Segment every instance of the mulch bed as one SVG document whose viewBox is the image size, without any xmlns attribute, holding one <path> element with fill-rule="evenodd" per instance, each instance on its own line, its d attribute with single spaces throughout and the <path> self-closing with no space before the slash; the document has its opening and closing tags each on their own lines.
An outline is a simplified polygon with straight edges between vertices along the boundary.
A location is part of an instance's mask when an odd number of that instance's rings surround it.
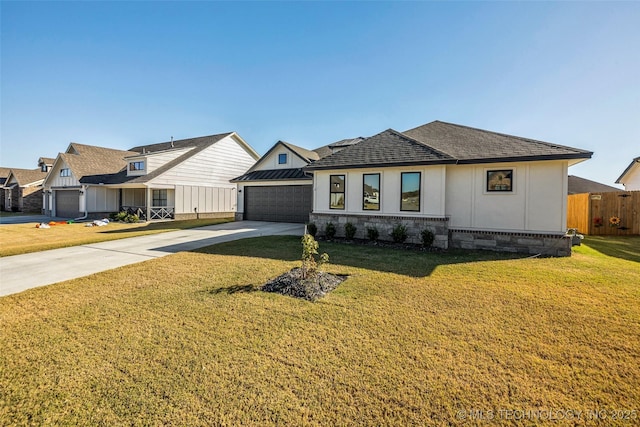
<svg viewBox="0 0 640 427">
<path fill-rule="evenodd" d="M 409 250 L 423 252 L 443 252 L 444 250 L 433 246 L 429 247 L 425 247 L 421 244 L 405 243 L 398 243 L 390 241 L 377 240 L 373 241 L 368 239 L 348 239 L 339 237 L 335 237 L 331 239 L 326 239 L 328 238 L 318 236 L 315 240 L 344 244 L 350 244 L 364 246 L 369 246 L 385 248 Z"/>
<path fill-rule="evenodd" d="M 302 270 L 297 267 L 285 273 L 268 282 L 261 287 L 261 291 L 278 293 L 285 295 L 303 299 L 310 301 L 314 301 L 325 296 L 329 292 L 335 289 L 341 283 L 346 280 L 347 276 L 339 276 L 324 272 L 317 272 L 313 277 L 309 277 L 305 279 L 302 278 Z"/>
</svg>

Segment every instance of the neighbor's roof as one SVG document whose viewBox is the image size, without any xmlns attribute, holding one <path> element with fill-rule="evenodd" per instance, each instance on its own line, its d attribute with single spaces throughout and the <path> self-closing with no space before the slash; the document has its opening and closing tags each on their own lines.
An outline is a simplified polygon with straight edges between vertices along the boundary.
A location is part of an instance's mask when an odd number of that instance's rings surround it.
<svg viewBox="0 0 640 427">
<path fill-rule="evenodd" d="M 305 168 L 311 170 L 342 168 L 361 168 L 375 166 L 397 166 L 430 163 L 444 164 L 449 163 L 455 163 L 455 159 L 412 138 L 392 129 L 388 129 L 374 136 L 367 138 L 356 144 L 347 147 L 336 153 L 321 159 Z"/>
<path fill-rule="evenodd" d="M 592 193 L 597 192 L 604 192 L 621 191 L 621 189 L 594 181 L 572 175 L 568 175 L 568 194 Z"/>
<path fill-rule="evenodd" d="M 636 164 L 640 164 L 640 157 L 635 157 L 629 165 L 615 182 L 616 183 L 622 184 L 623 182 L 621 181 L 624 177 Z"/>
<path fill-rule="evenodd" d="M 40 181 L 44 180 L 47 174 L 46 172 L 42 172 L 40 168 L 34 169 L 23 169 L 13 168 L 10 170 L 10 174 L 14 177 L 19 186 L 23 187 Z M 7 176 L 7 180 L 10 178 Z"/>
<path fill-rule="evenodd" d="M 3 184 L 8 176 L 11 169 L 10 168 L 0 167 L 0 185 Z"/>
<path fill-rule="evenodd" d="M 96 175 L 114 174 L 126 168 L 127 162 L 124 158 L 138 153 L 120 150 L 75 143 L 71 143 L 66 153 L 60 153 L 58 157 L 65 162 L 79 181 L 84 183 L 86 178 Z"/>
<path fill-rule="evenodd" d="M 282 141 L 277 142 L 281 144 L 288 148 L 308 163 L 318 160 L 319 158 L 318 154 L 314 151 L 308 150 L 298 146 Z M 270 153 L 277 144 L 269 151 Z"/>
<path fill-rule="evenodd" d="M 96 174 L 84 177 L 80 182 L 86 184 L 101 184 L 144 183 L 149 181 L 169 170 L 191 157 L 233 133 L 234 132 L 230 132 L 221 134 L 178 140 L 173 141 L 173 147 L 171 141 L 160 143 L 134 147 L 123 156 L 123 165 L 119 170 L 110 173 Z M 143 152 L 150 153 L 175 149 L 182 149 L 184 148 L 192 148 L 192 149 L 145 175 L 139 176 L 127 176 L 126 166 L 128 161 L 124 158 L 142 154 Z"/>
<path fill-rule="evenodd" d="M 317 153 L 320 158 L 326 157 L 334 153 L 334 149 L 342 147 L 343 148 L 349 146 L 354 145 L 364 140 L 364 137 L 357 137 L 355 138 L 350 138 L 341 140 L 318 148 L 313 150 L 313 151 Z"/>
<path fill-rule="evenodd" d="M 295 180 L 312 180 L 311 176 L 306 174 L 301 168 L 294 168 L 290 169 L 283 169 L 261 170 L 252 171 L 229 181 L 231 182 L 261 181 Z"/>
<path fill-rule="evenodd" d="M 39 164 L 43 163 L 47 165 L 53 165 L 54 161 L 55 163 L 55 158 L 41 157 L 39 159 Z"/>
<path fill-rule="evenodd" d="M 590 158 L 593 153 L 588 151 L 521 137 L 508 135 L 439 121 L 435 121 L 409 130 L 403 133 L 435 149 L 447 154 L 456 159 L 460 163 L 480 163 L 531 160 L 576 159 Z"/>
</svg>

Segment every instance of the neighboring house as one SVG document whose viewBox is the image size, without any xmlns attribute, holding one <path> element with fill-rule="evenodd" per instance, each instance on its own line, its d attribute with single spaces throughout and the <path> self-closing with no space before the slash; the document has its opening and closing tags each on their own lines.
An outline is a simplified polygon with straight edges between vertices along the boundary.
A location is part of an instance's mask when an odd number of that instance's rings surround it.
<svg viewBox="0 0 640 427">
<path fill-rule="evenodd" d="M 47 174 L 48 169 L 44 166 L 36 169 L 26 169 L 12 168 L 7 175 L 2 188 L 3 210 L 18 212 L 41 213 L 42 207 L 42 184 Z"/>
<path fill-rule="evenodd" d="M 362 140 L 362 137 L 340 141 L 314 150 L 308 150 L 286 142 L 279 141 L 262 156 L 246 173 L 231 180 L 238 185 L 238 204 L 236 219 L 282 222 L 308 222 L 310 213 L 313 205 L 312 175 L 305 172 L 303 168 L 311 163 L 341 150 Z"/>
<path fill-rule="evenodd" d="M 597 192 L 599 193 L 606 192 L 620 191 L 620 189 L 615 187 L 603 184 L 598 182 L 575 176 L 569 174 L 568 179 L 568 194 L 594 193 Z"/>
<path fill-rule="evenodd" d="M 0 167 L 0 211 L 5 211 L 5 194 L 4 185 L 10 171 L 10 168 Z"/>
<path fill-rule="evenodd" d="M 397 223 L 407 227 L 412 242 L 419 243 L 421 230 L 430 229 L 435 235 L 435 246 L 441 248 L 487 249 L 561 256 L 570 255 L 570 240 L 565 238 L 568 183 L 568 167 L 591 157 L 591 152 L 559 145 L 442 122 L 435 121 L 402 133 L 389 129 L 306 166 L 304 170 L 313 173 L 313 211 L 309 217 L 321 232 L 329 221 L 335 224 L 339 235 L 344 233 L 344 223 L 351 222 L 358 228 L 357 237 L 366 238 L 366 227 L 377 227 L 382 239 L 390 239 L 389 233 Z M 375 199 L 369 196 L 377 192 Z"/>
<path fill-rule="evenodd" d="M 616 181 L 616 184 L 623 184 L 626 191 L 635 191 L 640 190 L 640 157 L 635 157 L 629 165 L 621 175 Z"/>
<path fill-rule="evenodd" d="M 101 217 L 120 210 L 128 210 L 136 213 L 143 219 L 159 219 L 233 216 L 236 209 L 236 187 L 228 181 L 246 170 L 260 157 L 237 133 L 227 133 L 135 147 L 127 151 L 71 143 L 65 153 L 59 154 L 51 171 L 44 184 L 46 211 L 49 215 L 68 218 Z"/>
</svg>

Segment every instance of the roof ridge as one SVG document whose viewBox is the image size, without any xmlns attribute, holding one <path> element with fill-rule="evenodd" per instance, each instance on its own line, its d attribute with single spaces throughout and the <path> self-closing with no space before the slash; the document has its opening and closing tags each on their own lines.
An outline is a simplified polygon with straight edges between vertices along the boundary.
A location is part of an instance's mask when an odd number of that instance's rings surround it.
<svg viewBox="0 0 640 427">
<path fill-rule="evenodd" d="M 433 147 L 424 142 L 418 140 L 393 129 L 390 128 L 386 130 L 389 131 L 411 142 L 415 143 L 432 151 L 444 157 L 448 157 L 450 159 L 456 159 L 455 157 L 447 153 Z"/>
</svg>

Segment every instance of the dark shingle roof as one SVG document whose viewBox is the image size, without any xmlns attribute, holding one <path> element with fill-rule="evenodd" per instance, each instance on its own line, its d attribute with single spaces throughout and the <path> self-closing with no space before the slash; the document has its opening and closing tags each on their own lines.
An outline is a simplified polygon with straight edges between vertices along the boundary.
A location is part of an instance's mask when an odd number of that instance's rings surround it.
<svg viewBox="0 0 640 427">
<path fill-rule="evenodd" d="M 350 138 L 341 140 L 312 150 L 318 154 L 319 158 L 323 158 L 328 156 L 334 153 L 334 149 L 339 148 L 343 148 L 352 145 L 354 145 L 364 140 L 363 136 L 354 138 Z"/>
<path fill-rule="evenodd" d="M 239 177 L 233 179 L 229 182 L 267 181 L 288 180 L 310 180 L 313 178 L 306 174 L 299 168 L 295 168 L 291 169 L 260 170 L 258 170 L 249 172 Z"/>
<path fill-rule="evenodd" d="M 135 152 L 142 153 L 144 149 L 145 153 L 162 151 L 177 148 L 187 148 L 191 147 L 208 146 L 222 139 L 227 136 L 232 134 L 232 132 L 227 132 L 227 133 L 205 136 L 186 139 L 165 142 L 139 146 L 134 147 L 129 150 Z"/>
<path fill-rule="evenodd" d="M 458 160 L 458 163 L 478 163 L 502 161 L 537 160 L 568 159 L 585 159 L 591 157 L 592 152 L 536 140 L 473 128 L 439 121 L 435 121 L 406 131 L 402 133 L 417 140 Z"/>
<path fill-rule="evenodd" d="M 595 192 L 604 192 L 621 191 L 620 189 L 615 187 L 603 184 L 598 182 L 575 176 L 569 175 L 568 178 L 568 194 L 592 193 Z"/>
<path fill-rule="evenodd" d="M 317 153 L 313 151 L 305 149 L 301 147 L 282 141 L 277 142 L 281 144 L 288 148 L 299 156 L 308 163 L 320 159 Z"/>
<path fill-rule="evenodd" d="M 376 166 L 395 166 L 431 163 L 455 163 L 455 159 L 448 155 L 432 148 L 403 134 L 392 129 L 389 129 L 353 145 L 349 146 L 337 153 L 323 158 L 304 168 L 311 170 L 342 168 L 360 168 Z"/>
</svg>

